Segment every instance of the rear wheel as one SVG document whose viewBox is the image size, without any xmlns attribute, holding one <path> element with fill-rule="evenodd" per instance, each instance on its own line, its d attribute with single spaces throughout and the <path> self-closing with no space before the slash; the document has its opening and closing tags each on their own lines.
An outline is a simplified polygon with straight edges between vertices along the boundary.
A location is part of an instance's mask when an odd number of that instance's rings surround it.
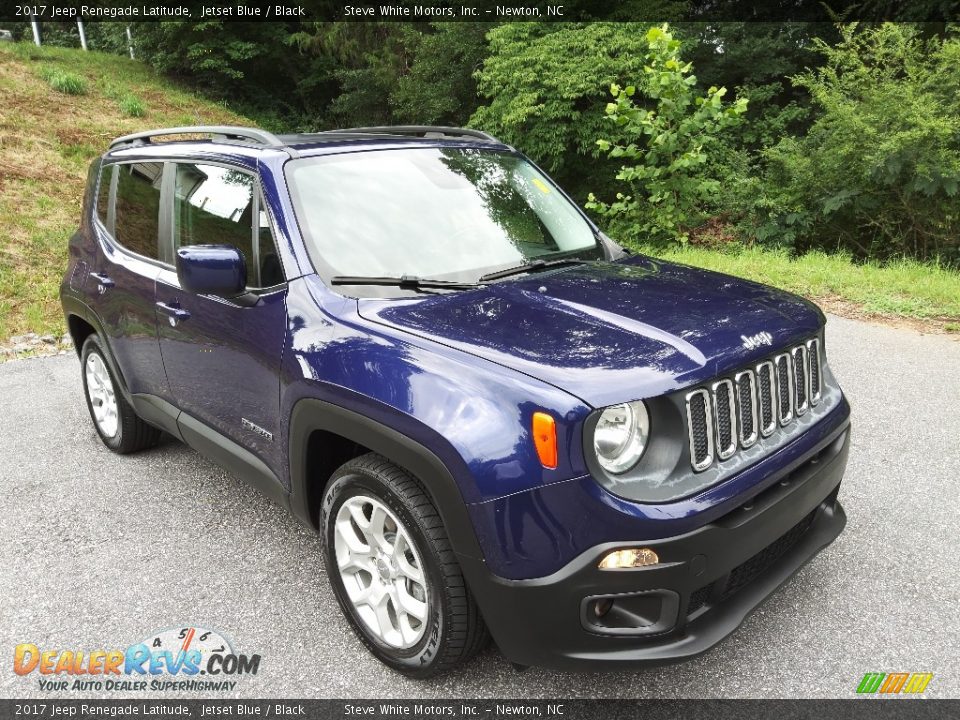
<svg viewBox="0 0 960 720">
<path fill-rule="evenodd" d="M 82 346 L 81 359 L 83 385 L 88 408 L 95 428 L 103 443 L 114 452 L 124 454 L 154 446 L 159 441 L 160 431 L 140 419 L 121 393 L 106 358 L 106 353 L 97 335 L 93 334 L 88 337 Z"/>
<path fill-rule="evenodd" d="M 389 666 L 411 676 L 423 678 L 438 674 L 475 655 L 489 640 L 488 632 L 466 584 L 437 510 L 420 484 L 403 470 L 378 455 L 372 453 L 350 461 L 335 472 L 324 496 L 321 512 L 326 569 L 339 604 L 355 632 L 373 654 Z"/>
</svg>

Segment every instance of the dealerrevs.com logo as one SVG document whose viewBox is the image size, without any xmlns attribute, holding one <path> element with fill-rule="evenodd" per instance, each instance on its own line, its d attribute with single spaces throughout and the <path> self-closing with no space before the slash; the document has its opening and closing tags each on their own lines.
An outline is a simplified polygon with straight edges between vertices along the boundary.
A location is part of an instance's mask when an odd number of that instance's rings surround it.
<svg viewBox="0 0 960 720">
<path fill-rule="evenodd" d="M 32 643 L 20 643 L 14 648 L 13 670 L 17 675 L 36 678 L 42 691 L 232 691 L 237 685 L 241 676 L 257 675 L 261 658 L 259 654 L 242 654 L 234 651 L 232 642 L 223 634 L 214 630 L 194 626 L 167 629 L 150 635 L 124 649 L 99 649 L 87 650 L 42 648 Z"/>
</svg>

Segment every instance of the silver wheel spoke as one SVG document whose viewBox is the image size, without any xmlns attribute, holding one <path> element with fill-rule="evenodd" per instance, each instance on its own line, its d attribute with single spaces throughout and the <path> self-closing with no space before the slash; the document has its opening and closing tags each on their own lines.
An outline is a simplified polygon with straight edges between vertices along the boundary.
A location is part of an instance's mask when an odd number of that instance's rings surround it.
<svg viewBox="0 0 960 720">
<path fill-rule="evenodd" d="M 423 626 L 419 623 L 415 625 L 410 621 L 410 617 L 408 614 L 402 613 L 399 618 L 399 629 L 401 634 L 405 639 L 418 636 Z"/>
<path fill-rule="evenodd" d="M 380 602 L 383 596 L 383 588 L 381 584 L 375 580 L 365 587 L 359 587 L 355 595 L 351 598 L 356 605 L 365 605 L 372 609 Z"/>
<path fill-rule="evenodd" d="M 407 556 L 408 547 L 405 536 L 402 541 L 398 540 L 397 545 L 396 560 L 399 571 L 405 576 L 414 582 L 422 586 L 424 585 L 424 578 L 422 570 L 411 563 Z"/>
<path fill-rule="evenodd" d="M 345 521 L 339 521 L 336 527 L 338 540 L 342 540 L 345 544 L 348 551 L 351 555 L 370 555 L 372 548 L 357 536 L 349 519 Z"/>
<path fill-rule="evenodd" d="M 413 597 L 407 590 L 405 583 L 401 582 L 397 584 L 397 598 L 399 606 L 399 610 L 405 615 L 411 615 L 419 621 L 425 621 L 427 613 L 427 604 Z"/>
<path fill-rule="evenodd" d="M 372 541 L 371 546 L 374 542 L 382 551 L 389 553 L 393 553 L 393 545 L 386 539 L 387 523 L 388 517 L 385 509 L 381 506 L 375 506 L 370 519 L 368 539 Z"/>
<path fill-rule="evenodd" d="M 388 593 L 384 593 L 373 608 L 377 621 L 381 637 L 391 644 L 397 644 L 395 635 L 398 631 L 394 624 L 393 618 L 390 612 L 390 606 L 392 602 L 392 598 Z"/>
<path fill-rule="evenodd" d="M 352 504 L 348 508 L 350 516 L 356 524 L 364 533 L 366 535 L 369 528 L 370 521 L 363 513 L 363 509 L 362 505 Z"/>
</svg>

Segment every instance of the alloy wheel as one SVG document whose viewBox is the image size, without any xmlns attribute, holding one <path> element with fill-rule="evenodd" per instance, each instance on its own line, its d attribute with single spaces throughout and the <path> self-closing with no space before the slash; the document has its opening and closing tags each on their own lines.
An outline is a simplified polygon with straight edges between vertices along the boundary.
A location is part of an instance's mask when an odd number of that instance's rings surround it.
<svg viewBox="0 0 960 720">
<path fill-rule="evenodd" d="M 97 352 L 92 352 L 87 357 L 85 367 L 86 389 L 97 427 L 105 438 L 113 438 L 118 430 L 118 406 L 114 386 L 103 358 Z"/>
<path fill-rule="evenodd" d="M 390 509 L 379 500 L 368 496 L 353 496 L 346 500 L 337 513 L 334 535 L 334 546 L 339 573 L 348 597 L 357 615 L 369 631 L 384 644 L 397 649 L 413 648 L 423 637 L 427 628 L 429 588 L 423 564 L 409 532 Z"/>
</svg>

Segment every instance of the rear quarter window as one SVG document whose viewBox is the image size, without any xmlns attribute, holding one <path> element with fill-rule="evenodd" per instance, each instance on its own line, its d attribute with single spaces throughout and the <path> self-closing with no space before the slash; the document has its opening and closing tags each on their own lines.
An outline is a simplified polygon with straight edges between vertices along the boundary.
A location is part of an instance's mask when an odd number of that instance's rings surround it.
<svg viewBox="0 0 960 720">
<path fill-rule="evenodd" d="M 95 203 L 97 215 L 103 225 L 109 228 L 108 220 L 109 208 L 109 200 L 111 180 L 116 166 L 111 165 L 102 168 L 99 173 L 99 184 L 97 190 Z"/>
</svg>

